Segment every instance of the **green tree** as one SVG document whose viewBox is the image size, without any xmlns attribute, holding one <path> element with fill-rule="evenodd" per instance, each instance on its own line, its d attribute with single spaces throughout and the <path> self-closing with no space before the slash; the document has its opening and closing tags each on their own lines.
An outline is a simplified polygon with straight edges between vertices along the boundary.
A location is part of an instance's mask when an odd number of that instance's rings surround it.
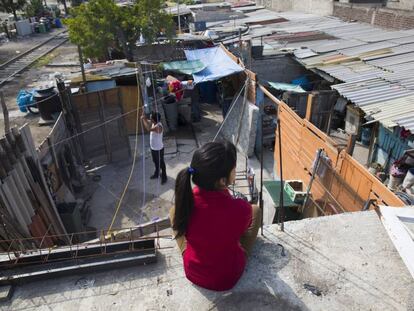
<svg viewBox="0 0 414 311">
<path fill-rule="evenodd" d="M 79 6 L 71 9 L 72 17 L 65 21 L 69 30 L 69 35 L 71 42 L 80 45 L 84 53 L 85 57 L 98 58 L 108 58 L 108 48 L 122 49 L 126 57 L 130 59 L 132 54 L 132 48 L 141 34 L 142 34 L 149 44 L 155 40 L 159 32 L 163 30 L 167 35 L 171 36 L 173 29 L 173 22 L 171 17 L 161 9 L 163 1 L 159 0 L 138 0 L 132 5 L 123 7 L 119 6 L 112 0 L 92 0 Z"/>
<path fill-rule="evenodd" d="M 26 4 L 26 0 L 0 0 L 0 12 L 12 13 L 14 16 L 15 20 L 17 20 L 17 11 L 23 9 Z"/>
<path fill-rule="evenodd" d="M 25 8 L 25 12 L 27 17 L 41 16 L 44 14 L 45 10 L 45 8 L 42 0 L 30 0 L 30 1 Z"/>
</svg>

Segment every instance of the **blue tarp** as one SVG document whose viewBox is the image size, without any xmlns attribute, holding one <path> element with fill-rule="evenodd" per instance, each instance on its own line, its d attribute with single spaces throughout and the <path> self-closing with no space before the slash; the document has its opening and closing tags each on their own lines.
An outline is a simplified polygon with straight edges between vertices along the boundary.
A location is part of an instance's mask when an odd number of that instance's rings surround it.
<svg viewBox="0 0 414 311">
<path fill-rule="evenodd" d="M 282 83 L 272 82 L 268 81 L 269 85 L 273 88 L 277 90 L 286 91 L 290 91 L 299 93 L 303 93 L 306 92 L 301 86 L 293 84 Z"/>
<path fill-rule="evenodd" d="M 31 106 L 35 106 L 34 95 L 34 90 L 28 91 L 24 90 L 20 90 L 16 98 L 17 104 L 21 112 L 28 112 L 27 107 Z"/>
<path fill-rule="evenodd" d="M 215 47 L 211 48 L 191 50 L 185 50 L 187 60 L 199 60 L 206 65 L 205 69 L 197 73 L 193 74 L 195 84 L 207 81 L 214 81 L 226 76 L 228 76 L 243 71 L 243 68 L 240 66 L 229 57 L 221 47 Z"/>
</svg>

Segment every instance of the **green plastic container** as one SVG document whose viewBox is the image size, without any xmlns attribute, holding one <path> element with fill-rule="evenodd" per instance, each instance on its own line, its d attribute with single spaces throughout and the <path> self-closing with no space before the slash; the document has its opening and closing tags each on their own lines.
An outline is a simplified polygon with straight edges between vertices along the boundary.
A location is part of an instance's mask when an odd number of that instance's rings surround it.
<svg viewBox="0 0 414 311">
<path fill-rule="evenodd" d="M 46 33 L 46 25 L 42 23 L 40 23 L 39 26 L 39 32 L 42 33 Z"/>
<path fill-rule="evenodd" d="M 286 180 L 284 185 L 284 189 L 285 191 L 288 195 L 291 200 L 296 203 L 303 203 L 304 200 L 306 195 L 306 191 L 304 191 L 304 186 L 302 181 L 298 180 Z"/>
</svg>

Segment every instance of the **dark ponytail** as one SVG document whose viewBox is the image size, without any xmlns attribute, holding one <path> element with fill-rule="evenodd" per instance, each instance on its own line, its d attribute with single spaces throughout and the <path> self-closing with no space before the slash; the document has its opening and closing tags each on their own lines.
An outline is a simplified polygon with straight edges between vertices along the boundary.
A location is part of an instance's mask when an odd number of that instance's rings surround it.
<svg viewBox="0 0 414 311">
<path fill-rule="evenodd" d="M 194 201 L 191 183 L 191 179 L 199 187 L 209 191 L 219 190 L 218 181 L 222 178 L 228 179 L 232 170 L 236 167 L 237 157 L 236 147 L 232 143 L 226 142 L 222 143 L 216 142 L 210 142 L 195 151 L 189 168 L 186 168 L 180 171 L 176 179 L 175 192 L 175 213 L 173 223 L 173 230 L 177 232 L 177 237 L 183 236 L 186 232 L 194 206 Z"/>
<path fill-rule="evenodd" d="M 180 171 L 177 176 L 176 180 L 175 189 L 175 212 L 173 224 L 172 229 L 177 232 L 176 238 L 184 235 L 186 231 L 191 214 L 194 205 L 194 201 L 191 184 L 191 175 L 187 168 Z"/>
</svg>

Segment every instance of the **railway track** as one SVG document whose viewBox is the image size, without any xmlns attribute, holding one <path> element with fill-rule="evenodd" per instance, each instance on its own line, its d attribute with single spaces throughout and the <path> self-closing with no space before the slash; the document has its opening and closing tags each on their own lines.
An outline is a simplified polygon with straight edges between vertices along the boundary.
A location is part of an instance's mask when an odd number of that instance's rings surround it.
<svg viewBox="0 0 414 311">
<path fill-rule="evenodd" d="M 17 75 L 25 70 L 40 58 L 46 55 L 63 44 L 68 41 L 68 37 L 65 31 L 39 44 L 25 52 L 0 65 L 0 88 L 4 86 L 8 82 L 12 81 L 15 77 Z"/>
</svg>

